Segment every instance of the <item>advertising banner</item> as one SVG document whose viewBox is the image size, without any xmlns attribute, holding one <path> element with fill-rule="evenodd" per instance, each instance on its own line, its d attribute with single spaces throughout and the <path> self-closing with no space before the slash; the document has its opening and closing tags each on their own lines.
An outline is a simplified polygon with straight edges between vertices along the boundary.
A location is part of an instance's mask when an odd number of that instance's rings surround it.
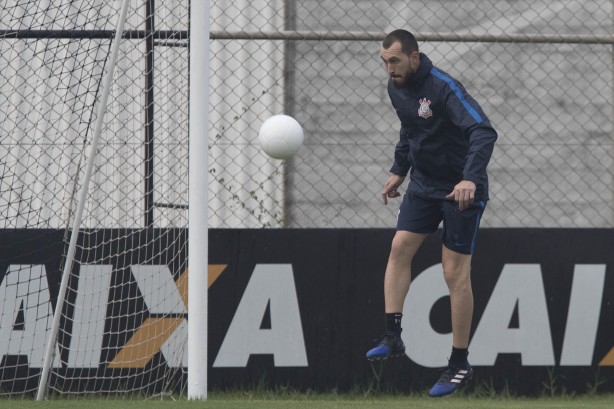
<svg viewBox="0 0 614 409">
<path fill-rule="evenodd" d="M 406 356 L 376 363 L 366 362 L 365 353 L 384 332 L 383 277 L 394 231 L 385 229 L 218 229 L 209 231 L 209 388 L 214 389 L 244 388 L 258 385 L 292 387 L 301 390 L 349 390 L 366 387 L 421 392 L 438 378 L 438 369 L 445 366 L 451 350 L 450 304 L 441 264 L 441 243 L 438 232 L 427 239 L 412 264 L 412 283 L 404 308 L 402 336 L 407 349 Z M 521 394 L 540 394 L 547 388 L 580 392 L 599 385 L 599 390 L 614 390 L 614 231 L 602 229 L 481 229 L 472 266 L 472 281 L 475 303 L 469 359 L 475 371 L 475 384 L 499 390 L 508 388 Z M 78 254 L 68 304 L 53 371 L 83 375 L 83 381 L 71 384 L 72 389 L 100 387 L 93 380 L 101 372 L 130 371 L 132 382 L 139 382 L 138 373 L 155 361 L 185 377 L 188 311 L 181 302 L 187 246 L 166 246 L 178 237 L 184 242 L 186 230 L 134 231 L 135 235 L 148 233 L 152 248 L 130 249 L 130 240 L 118 241 L 109 238 L 126 236 L 126 231 L 106 230 L 88 238 L 88 247 L 97 247 L 96 255 Z M 0 232 L 0 311 L 4 312 L 0 325 L 0 381 L 4 389 L 19 390 L 17 371 L 37 373 L 42 365 L 44 345 L 51 319 L 36 316 L 28 306 L 37 301 L 36 314 L 50 314 L 57 298 L 63 250 L 63 231 L 14 230 Z M 142 335 L 145 324 L 171 327 L 175 334 L 149 344 L 154 349 L 137 349 L 123 333 Z M 82 309 L 92 308 L 99 303 L 101 321 L 79 321 Z M 82 339 L 84 334 L 94 352 L 86 355 L 72 339 Z M 25 270 L 28 276 L 28 286 L 13 286 L 18 274 L 21 280 Z M 141 355 L 131 364 L 119 358 L 128 353 Z M 93 288 L 100 290 L 96 297 L 79 294 Z"/>
</svg>

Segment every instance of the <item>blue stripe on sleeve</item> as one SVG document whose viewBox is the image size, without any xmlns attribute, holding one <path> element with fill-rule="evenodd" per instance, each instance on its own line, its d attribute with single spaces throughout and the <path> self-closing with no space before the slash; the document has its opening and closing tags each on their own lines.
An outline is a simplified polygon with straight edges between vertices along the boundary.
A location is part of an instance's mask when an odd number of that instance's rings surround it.
<svg viewBox="0 0 614 409">
<path fill-rule="evenodd" d="M 473 118 L 476 122 L 481 123 L 483 120 L 479 113 L 466 101 L 463 94 L 456 84 L 453 79 L 443 73 L 434 67 L 433 67 L 431 71 L 434 76 L 440 79 L 448 84 L 451 88 L 461 103 Z"/>
</svg>

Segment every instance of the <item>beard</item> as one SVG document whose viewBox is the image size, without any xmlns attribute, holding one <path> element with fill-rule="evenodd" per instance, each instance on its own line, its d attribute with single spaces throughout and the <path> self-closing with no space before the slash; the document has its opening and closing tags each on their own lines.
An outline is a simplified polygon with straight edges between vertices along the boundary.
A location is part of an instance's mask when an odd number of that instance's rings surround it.
<svg viewBox="0 0 614 409">
<path fill-rule="evenodd" d="M 414 77 L 414 75 L 418 70 L 411 67 L 407 67 L 407 71 L 403 72 L 398 72 L 395 76 L 389 75 L 395 88 L 402 88 L 408 86 L 411 82 Z"/>
<path fill-rule="evenodd" d="M 393 84 L 395 88 L 403 88 L 407 82 L 407 77 L 390 77 L 390 78 L 392 81 L 392 86 Z"/>
<path fill-rule="evenodd" d="M 406 72 L 401 76 L 390 76 L 391 81 L 392 79 L 393 85 L 397 88 L 401 88 L 405 86 L 411 79 L 413 75 L 413 73 L 409 70 Z"/>
<path fill-rule="evenodd" d="M 405 79 L 402 77 L 393 77 L 391 76 L 390 78 L 392 81 L 395 88 L 402 88 L 405 83 Z"/>
</svg>

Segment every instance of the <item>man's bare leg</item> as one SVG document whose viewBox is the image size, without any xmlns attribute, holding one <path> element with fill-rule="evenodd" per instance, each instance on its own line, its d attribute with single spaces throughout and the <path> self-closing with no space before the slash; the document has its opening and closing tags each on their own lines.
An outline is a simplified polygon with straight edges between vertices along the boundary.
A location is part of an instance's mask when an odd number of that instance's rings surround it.
<svg viewBox="0 0 614 409">
<path fill-rule="evenodd" d="M 405 352 L 405 347 L 401 339 L 401 320 L 404 302 L 408 292 L 411 281 L 411 263 L 415 254 L 427 235 L 398 230 L 393 240 L 384 279 L 384 287 L 386 322 L 386 334 L 376 347 L 368 351 L 366 357 L 371 360 L 379 360 L 397 356 L 402 356 Z"/>
<path fill-rule="evenodd" d="M 402 313 L 405 299 L 407 295 L 411 281 L 411 264 L 414 256 L 428 234 L 421 234 L 404 231 L 397 231 L 393 240 L 384 279 L 385 313 Z"/>
<path fill-rule="evenodd" d="M 468 349 L 469 341 L 474 305 L 471 282 L 471 254 L 462 254 L 448 249 L 444 245 L 442 248 L 442 261 L 444 273 L 444 277 L 450 293 L 452 330 L 453 334 L 453 345 L 455 348 Z"/>
</svg>

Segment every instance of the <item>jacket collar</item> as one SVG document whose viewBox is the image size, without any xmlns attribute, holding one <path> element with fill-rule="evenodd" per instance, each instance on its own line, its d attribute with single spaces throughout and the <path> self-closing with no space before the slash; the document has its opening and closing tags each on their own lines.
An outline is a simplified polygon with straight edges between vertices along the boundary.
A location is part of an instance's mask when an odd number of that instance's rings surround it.
<svg viewBox="0 0 614 409">
<path fill-rule="evenodd" d="M 415 88 L 422 84 L 430 72 L 433 67 L 432 61 L 424 54 L 420 52 L 420 65 L 418 69 L 409 79 L 405 85 L 405 87 L 410 88 Z"/>
</svg>

